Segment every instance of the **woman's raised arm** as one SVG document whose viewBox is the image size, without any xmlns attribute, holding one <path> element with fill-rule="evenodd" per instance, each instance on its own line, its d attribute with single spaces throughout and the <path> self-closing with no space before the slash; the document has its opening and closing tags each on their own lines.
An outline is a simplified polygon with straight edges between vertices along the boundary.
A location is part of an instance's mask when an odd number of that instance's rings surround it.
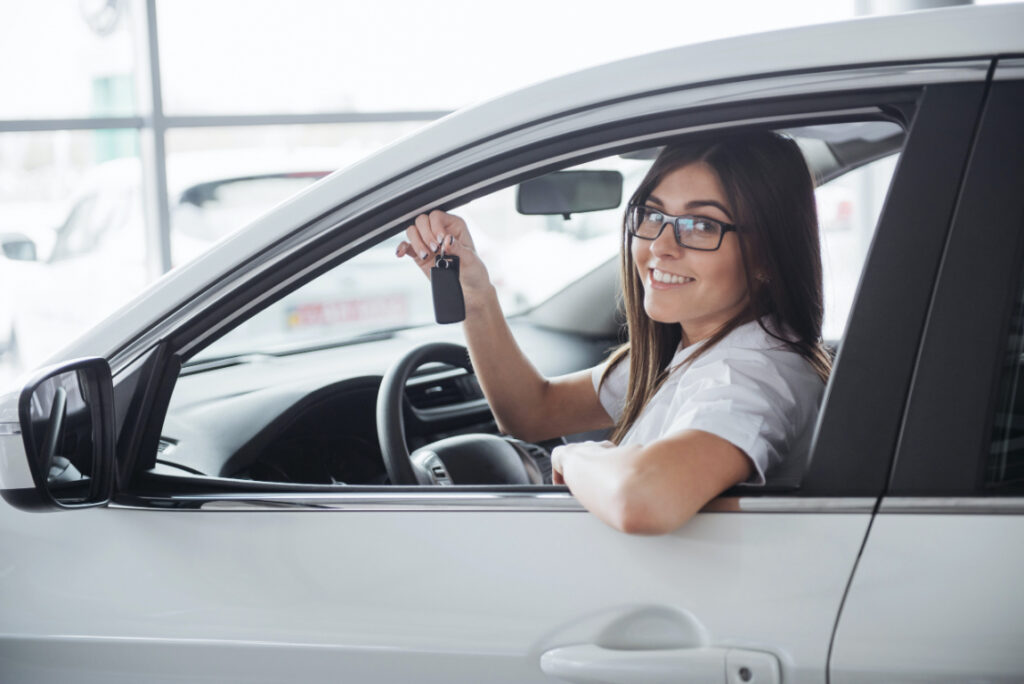
<svg viewBox="0 0 1024 684">
<path fill-rule="evenodd" d="M 460 257 L 460 278 L 466 309 L 464 332 L 475 372 L 502 431 L 528 441 L 541 441 L 561 435 L 608 427 L 613 423 L 599 401 L 592 384 L 590 370 L 549 379 L 540 374 L 519 348 L 502 313 L 495 288 L 491 283 L 485 266 L 476 253 L 472 239 L 464 221 L 459 217 L 439 211 L 418 216 L 406 232 L 407 241 L 398 246 L 397 256 L 411 256 L 428 278 L 436 255 L 444 245 L 445 252 Z"/>
</svg>

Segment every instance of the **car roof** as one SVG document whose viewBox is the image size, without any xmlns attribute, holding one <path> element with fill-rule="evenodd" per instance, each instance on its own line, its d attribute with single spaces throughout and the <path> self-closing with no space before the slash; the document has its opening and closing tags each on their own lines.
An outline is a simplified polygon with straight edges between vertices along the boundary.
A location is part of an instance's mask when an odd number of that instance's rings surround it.
<svg viewBox="0 0 1024 684">
<path fill-rule="evenodd" d="M 466 146 L 559 114 L 638 95 L 736 79 L 852 66 L 981 58 L 1024 51 L 1024 4 L 968 6 L 864 18 L 735 37 L 665 50 L 598 66 L 549 80 L 449 115 L 314 184 L 192 262 L 164 276 L 155 285 L 52 359 L 92 354 L 105 356 L 238 264 L 245 261 L 345 199 L 356 197 L 401 173 L 442 158 Z"/>
</svg>

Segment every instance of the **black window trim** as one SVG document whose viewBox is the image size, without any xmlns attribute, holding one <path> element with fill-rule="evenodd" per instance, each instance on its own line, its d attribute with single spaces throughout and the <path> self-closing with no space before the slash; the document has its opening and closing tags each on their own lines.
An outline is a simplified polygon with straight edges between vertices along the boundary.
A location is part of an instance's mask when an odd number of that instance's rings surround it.
<svg viewBox="0 0 1024 684">
<path fill-rule="evenodd" d="M 925 86 L 884 204 L 824 400 L 812 448 L 812 463 L 802 486 L 808 496 L 880 496 L 884 490 L 892 464 L 927 313 L 960 186 L 987 85 L 983 83 L 956 83 Z"/>
<path fill-rule="evenodd" d="M 1011 316 L 1021 289 L 1024 258 L 1024 132 L 1019 121 L 1024 108 L 1024 80 L 996 79 L 991 86 L 945 252 L 931 308 L 888 493 L 896 497 L 965 497 L 990 495 L 983 484 Z"/>
</svg>

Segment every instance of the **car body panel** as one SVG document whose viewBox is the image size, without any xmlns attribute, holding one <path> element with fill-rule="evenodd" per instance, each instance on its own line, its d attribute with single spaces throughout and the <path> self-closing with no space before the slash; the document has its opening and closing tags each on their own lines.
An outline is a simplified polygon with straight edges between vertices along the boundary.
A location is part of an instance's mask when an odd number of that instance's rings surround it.
<svg viewBox="0 0 1024 684">
<path fill-rule="evenodd" d="M 946 683 L 970 681 L 1020 682 L 1024 667 L 1024 620 L 1020 619 L 1024 601 L 1020 588 L 1020 571 L 1024 563 L 1024 509 L 991 514 L 956 514 L 952 501 L 933 514 L 883 511 L 875 518 L 837 629 L 830 671 L 834 684 L 855 684 L 884 681 Z"/>
<path fill-rule="evenodd" d="M 57 674 L 70 665 L 64 645 L 88 644 L 91 666 L 76 671 L 76 681 L 99 681 L 110 674 L 145 676 L 148 681 L 186 681 L 210 671 L 246 671 L 246 681 L 269 681 L 286 669 L 302 672 L 303 681 L 336 681 L 342 673 L 363 672 L 362 681 L 550 681 L 539 669 L 540 656 L 551 648 L 578 643 L 613 643 L 631 639 L 647 648 L 730 646 L 776 652 L 787 682 L 821 682 L 836 610 L 871 513 L 703 513 L 677 533 L 654 537 L 622 535 L 585 512 L 565 493 L 550 496 L 576 508 L 559 511 L 442 510 L 428 505 L 401 511 L 355 503 L 305 511 L 225 502 L 225 510 L 173 511 L 133 510 L 115 507 L 47 517 L 6 508 L 0 514 L 0 557 L 5 558 L 0 664 L 36 674 Z M 268 672 L 241 666 L 235 659 L 247 649 L 278 662 Z M 42 611 L 35 593 L 12 591 L 25 584 L 49 588 L 50 605 Z M 54 544 L 76 559 L 74 566 L 51 562 Z M 132 660 L 131 651 L 141 645 L 151 654 L 142 663 Z M 157 675 L 173 662 L 178 665 L 163 677 Z"/>
<path fill-rule="evenodd" d="M 16 415 L 10 418 L 9 422 L 0 422 L 0 479 L 3 483 L 5 489 L 14 490 L 31 489 L 34 484 L 28 465 L 23 441 Z"/>
</svg>

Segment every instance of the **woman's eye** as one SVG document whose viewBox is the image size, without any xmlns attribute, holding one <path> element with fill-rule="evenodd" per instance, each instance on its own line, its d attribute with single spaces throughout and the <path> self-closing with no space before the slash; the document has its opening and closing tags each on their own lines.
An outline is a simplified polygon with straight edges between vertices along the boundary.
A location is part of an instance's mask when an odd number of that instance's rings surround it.
<svg viewBox="0 0 1024 684">
<path fill-rule="evenodd" d="M 665 223 L 665 218 L 663 214 L 659 212 L 653 211 L 648 211 L 646 219 L 648 222 L 657 223 Z"/>
<path fill-rule="evenodd" d="M 694 221 L 694 231 L 700 233 L 713 233 L 717 232 L 717 224 L 709 221 L 699 219 Z"/>
</svg>

